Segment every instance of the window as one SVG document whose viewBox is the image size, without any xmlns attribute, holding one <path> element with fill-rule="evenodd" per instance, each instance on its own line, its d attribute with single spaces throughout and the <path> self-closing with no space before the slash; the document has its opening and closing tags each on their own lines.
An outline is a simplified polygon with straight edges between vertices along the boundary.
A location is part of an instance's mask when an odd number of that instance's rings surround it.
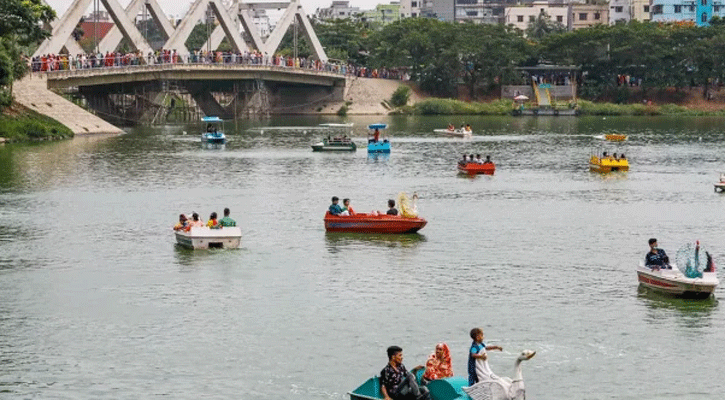
<svg viewBox="0 0 725 400">
<path fill-rule="evenodd" d="M 417 13 L 411 13 L 411 17 L 415 18 L 416 16 L 417 18 Z"/>
<path fill-rule="evenodd" d="M 529 22 L 535 22 L 536 18 L 535 16 L 529 16 Z"/>
<path fill-rule="evenodd" d="M 519 15 L 518 17 L 517 15 L 517 22 L 522 22 L 524 21 L 524 17 L 523 15 Z"/>
<path fill-rule="evenodd" d="M 706 13 L 702 13 L 701 17 L 701 21 L 702 23 L 706 23 L 707 21 L 707 15 Z"/>
<path fill-rule="evenodd" d="M 412 2 L 411 3 L 411 7 L 417 7 L 418 5 L 419 4 L 415 1 L 414 1 Z"/>
<path fill-rule="evenodd" d="M 689 10 L 690 12 L 694 12 L 695 10 L 695 6 L 691 6 L 693 5 L 689 6 Z"/>
<path fill-rule="evenodd" d="M 675 5 L 674 8 L 674 13 L 681 13 L 682 11 L 682 6 L 680 5 Z"/>
<path fill-rule="evenodd" d="M 648 5 L 644 5 L 643 8 L 643 12 L 648 13 L 650 12 L 650 6 Z"/>
<path fill-rule="evenodd" d="M 623 6 L 615 6 L 617 7 L 613 7 L 615 8 L 615 12 L 618 13 L 622 13 L 623 11 Z"/>
<path fill-rule="evenodd" d="M 563 23 L 563 16 L 559 15 L 560 16 L 556 16 L 556 18 L 557 22 L 562 23 Z"/>
<path fill-rule="evenodd" d="M 706 6 L 707 6 L 707 0 L 701 0 L 701 5 Z"/>
<path fill-rule="evenodd" d="M 579 20 L 582 21 L 586 21 L 587 19 L 587 13 L 579 13 Z"/>
<path fill-rule="evenodd" d="M 714 6 L 714 11 L 716 12 L 720 12 L 720 10 L 721 6 L 717 5 Z"/>
<path fill-rule="evenodd" d="M 652 14 L 662 14 L 663 7 L 660 3 L 660 5 L 654 5 L 652 8 Z M 646 5 L 645 7 L 647 7 Z"/>
<path fill-rule="evenodd" d="M 478 16 L 478 12 L 476 11 L 467 11 L 466 14 L 467 16 L 474 17 Z"/>
<path fill-rule="evenodd" d="M 594 13 L 594 18 L 595 20 L 599 20 L 600 18 L 600 13 L 596 12 L 598 13 Z"/>
</svg>

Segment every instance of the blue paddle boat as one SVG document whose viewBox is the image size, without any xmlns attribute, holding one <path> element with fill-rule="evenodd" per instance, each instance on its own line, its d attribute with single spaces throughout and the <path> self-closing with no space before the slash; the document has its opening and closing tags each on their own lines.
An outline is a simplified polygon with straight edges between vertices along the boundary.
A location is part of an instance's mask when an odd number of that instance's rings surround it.
<svg viewBox="0 0 725 400">
<path fill-rule="evenodd" d="M 367 127 L 371 130 L 371 132 L 368 138 L 368 153 L 390 153 L 390 142 L 386 139 L 380 140 L 380 131 L 386 129 L 388 125 L 380 123 L 376 124 L 372 124 Z"/>
<path fill-rule="evenodd" d="M 208 116 L 201 119 L 202 123 L 205 124 L 205 131 L 201 135 L 201 141 L 204 143 L 210 143 L 221 144 L 225 143 L 226 139 L 225 135 L 223 131 L 223 120 L 218 117 L 214 116 Z"/>
</svg>

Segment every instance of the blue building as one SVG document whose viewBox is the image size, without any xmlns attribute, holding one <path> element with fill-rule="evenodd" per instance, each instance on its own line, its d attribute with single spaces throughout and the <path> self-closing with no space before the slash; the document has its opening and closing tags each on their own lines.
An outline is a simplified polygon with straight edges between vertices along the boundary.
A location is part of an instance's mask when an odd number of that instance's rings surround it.
<svg viewBox="0 0 725 400">
<path fill-rule="evenodd" d="M 682 21 L 690 21 L 694 23 L 698 26 L 709 26 L 709 22 L 713 16 L 725 17 L 725 0 L 653 0 L 651 10 L 651 21 L 671 22 Z"/>
</svg>

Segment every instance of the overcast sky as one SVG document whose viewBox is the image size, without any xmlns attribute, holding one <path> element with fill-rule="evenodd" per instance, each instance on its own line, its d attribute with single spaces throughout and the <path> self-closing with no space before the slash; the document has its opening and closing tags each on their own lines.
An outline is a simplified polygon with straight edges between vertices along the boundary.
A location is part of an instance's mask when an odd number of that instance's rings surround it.
<svg viewBox="0 0 725 400">
<path fill-rule="evenodd" d="M 192 2 L 189 0 L 157 0 L 157 1 L 166 14 L 179 18 L 185 14 Z M 314 14 L 316 9 L 322 7 L 328 7 L 332 4 L 332 0 L 301 0 L 303 8 L 308 15 Z M 362 9 L 372 9 L 378 4 L 389 4 L 390 0 L 350 0 L 350 5 Z M 72 2 L 72 0 L 45 0 L 56 12 L 60 16 L 63 14 Z M 128 5 L 131 0 L 116 0 L 124 7 Z"/>
</svg>

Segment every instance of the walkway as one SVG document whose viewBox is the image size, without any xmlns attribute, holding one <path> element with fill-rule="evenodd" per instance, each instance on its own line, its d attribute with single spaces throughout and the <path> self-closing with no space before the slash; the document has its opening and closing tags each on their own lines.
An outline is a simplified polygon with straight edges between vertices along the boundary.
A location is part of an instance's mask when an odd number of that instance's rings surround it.
<svg viewBox="0 0 725 400">
<path fill-rule="evenodd" d="M 47 89 L 47 82 L 44 74 L 32 74 L 21 80 L 13 83 L 13 94 L 16 102 L 43 115 L 53 118 L 73 131 L 75 135 L 96 134 L 120 134 L 125 132 L 103 120 L 95 115 L 88 112 L 84 109 Z"/>
</svg>

